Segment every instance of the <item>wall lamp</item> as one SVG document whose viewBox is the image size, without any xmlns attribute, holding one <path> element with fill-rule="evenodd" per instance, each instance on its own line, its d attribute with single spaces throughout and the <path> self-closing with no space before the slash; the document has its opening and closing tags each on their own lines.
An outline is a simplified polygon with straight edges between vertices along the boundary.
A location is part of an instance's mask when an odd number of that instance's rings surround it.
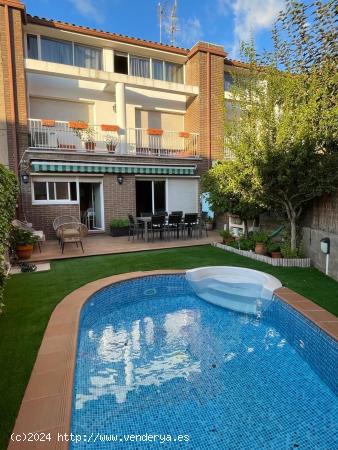
<svg viewBox="0 0 338 450">
<path fill-rule="evenodd" d="M 23 184 L 28 184 L 29 180 L 29 174 L 26 172 L 22 172 L 21 175 L 21 179 Z"/>
<path fill-rule="evenodd" d="M 117 181 L 120 186 L 121 184 L 122 186 L 123 182 L 124 179 L 122 175 L 118 175 L 117 177 Z"/>
</svg>

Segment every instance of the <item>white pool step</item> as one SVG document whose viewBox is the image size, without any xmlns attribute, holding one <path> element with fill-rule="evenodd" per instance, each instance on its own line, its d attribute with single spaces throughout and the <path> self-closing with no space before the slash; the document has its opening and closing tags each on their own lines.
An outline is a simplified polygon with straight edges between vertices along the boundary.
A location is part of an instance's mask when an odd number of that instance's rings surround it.
<svg viewBox="0 0 338 450">
<path fill-rule="evenodd" d="M 207 267 L 189 270 L 186 273 L 187 279 L 197 295 L 201 298 L 209 302 L 235 311 L 252 314 L 257 314 L 269 304 L 273 297 L 273 291 L 282 286 L 279 280 L 268 274 L 250 269 L 226 266 L 216 266 L 214 267 Z"/>
</svg>

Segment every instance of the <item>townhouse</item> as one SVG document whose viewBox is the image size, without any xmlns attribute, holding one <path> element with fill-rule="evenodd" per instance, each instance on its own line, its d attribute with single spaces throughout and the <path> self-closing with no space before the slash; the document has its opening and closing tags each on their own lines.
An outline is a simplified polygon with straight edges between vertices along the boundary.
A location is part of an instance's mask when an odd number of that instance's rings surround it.
<svg viewBox="0 0 338 450">
<path fill-rule="evenodd" d="M 198 212 L 200 208 L 200 177 L 215 161 L 224 157 L 224 102 L 231 84 L 231 71 L 241 70 L 241 63 L 227 59 L 223 46 L 198 41 L 191 49 L 179 48 L 29 15 L 20 0 L 0 0 L 0 161 L 9 166 L 20 178 L 21 192 L 18 208 L 20 217 L 43 229 L 48 237 L 53 237 L 52 221 L 57 216 L 71 214 L 89 222 L 91 231 L 108 231 L 110 220 L 147 212 L 182 210 L 186 212 Z"/>
</svg>

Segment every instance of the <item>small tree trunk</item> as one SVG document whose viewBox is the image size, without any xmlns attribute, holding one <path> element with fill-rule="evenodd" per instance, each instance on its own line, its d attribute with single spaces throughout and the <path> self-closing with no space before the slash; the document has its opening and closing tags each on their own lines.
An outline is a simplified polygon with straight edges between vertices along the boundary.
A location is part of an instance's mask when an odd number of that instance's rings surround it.
<svg viewBox="0 0 338 450">
<path fill-rule="evenodd" d="M 291 250 L 296 250 L 297 245 L 296 236 L 296 219 L 295 215 L 292 215 L 290 219 L 290 223 L 291 241 Z"/>
<path fill-rule="evenodd" d="M 244 236 L 247 240 L 248 236 L 248 223 L 247 219 L 243 219 L 244 227 Z"/>
</svg>

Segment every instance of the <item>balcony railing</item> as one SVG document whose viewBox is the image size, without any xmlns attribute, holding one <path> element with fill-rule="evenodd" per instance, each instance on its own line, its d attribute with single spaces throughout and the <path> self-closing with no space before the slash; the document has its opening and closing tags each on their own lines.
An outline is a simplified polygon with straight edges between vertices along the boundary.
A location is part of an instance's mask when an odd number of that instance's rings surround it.
<svg viewBox="0 0 338 450">
<path fill-rule="evenodd" d="M 133 129 L 127 129 L 127 141 L 132 153 L 141 156 L 152 156 L 175 157 L 194 157 L 198 156 L 198 141 L 199 135 L 195 133 L 189 133 L 173 131 L 165 131 L 161 134 L 149 134 L 153 132 L 146 129 L 137 128 Z"/>
<path fill-rule="evenodd" d="M 71 123 L 71 122 L 36 119 L 29 119 L 30 147 L 35 149 L 61 151 L 66 151 L 106 153 L 121 155 L 148 156 L 149 157 L 179 157 L 186 158 L 198 156 L 198 145 L 199 135 L 195 133 L 159 130 L 149 130 L 137 128 L 129 128 L 125 130 L 114 129 L 114 127 L 105 125 L 88 125 L 84 124 L 84 128 L 81 128 L 81 123 Z"/>
</svg>

